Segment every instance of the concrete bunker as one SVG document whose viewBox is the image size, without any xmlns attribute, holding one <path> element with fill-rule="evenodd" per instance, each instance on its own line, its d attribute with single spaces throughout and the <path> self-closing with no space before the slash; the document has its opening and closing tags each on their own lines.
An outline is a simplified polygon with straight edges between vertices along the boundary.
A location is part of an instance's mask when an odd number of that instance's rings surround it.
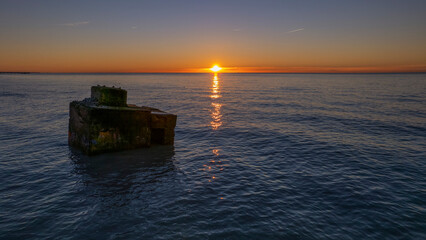
<svg viewBox="0 0 426 240">
<path fill-rule="evenodd" d="M 174 129 L 176 125 L 177 115 L 170 114 L 155 108 L 127 104 L 127 91 L 120 88 L 100 86 L 91 86 L 91 97 L 80 101 L 74 101 L 70 103 L 69 122 L 69 130 L 68 141 L 69 145 L 77 148 L 89 155 L 144 147 L 148 147 L 152 144 L 170 145 L 174 145 Z"/>
</svg>

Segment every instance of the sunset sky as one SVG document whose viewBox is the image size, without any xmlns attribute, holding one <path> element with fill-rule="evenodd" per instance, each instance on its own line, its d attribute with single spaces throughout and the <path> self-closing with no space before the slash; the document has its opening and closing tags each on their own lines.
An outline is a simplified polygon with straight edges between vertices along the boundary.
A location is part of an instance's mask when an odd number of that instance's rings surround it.
<svg viewBox="0 0 426 240">
<path fill-rule="evenodd" d="M 65 72 L 204 72 L 217 63 L 226 72 L 426 72 L 426 0 L 362 0 L 352 1 L 310 0 L 296 1 L 276 0 L 206 1 L 200 0 L 188 1 L 182 0 L 162 1 L 112 1 L 10 0 L 0 0 L 0 71 Z"/>
</svg>

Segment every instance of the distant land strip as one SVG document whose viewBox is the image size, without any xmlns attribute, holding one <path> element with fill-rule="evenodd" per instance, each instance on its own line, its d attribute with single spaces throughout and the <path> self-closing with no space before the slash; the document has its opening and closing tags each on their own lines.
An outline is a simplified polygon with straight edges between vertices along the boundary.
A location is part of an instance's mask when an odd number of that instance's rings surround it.
<svg viewBox="0 0 426 240">
<path fill-rule="evenodd" d="M 403 71 L 393 72 L 391 71 L 387 72 L 383 72 L 377 71 L 379 72 L 223 72 L 226 74 L 425 74 L 426 71 Z M 205 72 L 0 72 L 0 76 L 2 74 L 196 74 L 207 73 Z"/>
<path fill-rule="evenodd" d="M 38 73 L 40 72 L 0 72 L 0 74 L 27 74 Z"/>
</svg>

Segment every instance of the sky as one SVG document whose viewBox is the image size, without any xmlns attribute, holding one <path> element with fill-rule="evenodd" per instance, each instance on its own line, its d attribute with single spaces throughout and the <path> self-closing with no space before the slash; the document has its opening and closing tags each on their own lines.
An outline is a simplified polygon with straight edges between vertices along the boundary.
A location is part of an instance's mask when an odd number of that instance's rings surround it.
<svg viewBox="0 0 426 240">
<path fill-rule="evenodd" d="M 126 1 L 94 0 L 90 1 L 70 0 L 0 0 L 0 72 L 26 71 L 31 72 L 203 72 L 215 64 L 220 65 L 225 72 L 426 72 L 426 0 L 260 0 L 232 0 L 224 1 L 184 0 Z"/>
</svg>

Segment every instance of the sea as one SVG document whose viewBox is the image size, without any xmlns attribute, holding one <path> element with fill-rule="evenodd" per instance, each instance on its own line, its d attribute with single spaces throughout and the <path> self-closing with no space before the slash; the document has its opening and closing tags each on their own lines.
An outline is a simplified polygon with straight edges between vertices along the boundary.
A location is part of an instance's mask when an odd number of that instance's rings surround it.
<svg viewBox="0 0 426 240">
<path fill-rule="evenodd" d="M 0 74 L 0 239 L 267 239 L 426 239 L 426 74 L 207 74 Z M 158 108 L 177 115 L 174 146 L 156 146 L 136 150 L 88 156 L 68 146 L 69 102 L 90 97 L 90 87 L 97 84 L 124 88 L 128 91 L 128 103 Z"/>
</svg>

